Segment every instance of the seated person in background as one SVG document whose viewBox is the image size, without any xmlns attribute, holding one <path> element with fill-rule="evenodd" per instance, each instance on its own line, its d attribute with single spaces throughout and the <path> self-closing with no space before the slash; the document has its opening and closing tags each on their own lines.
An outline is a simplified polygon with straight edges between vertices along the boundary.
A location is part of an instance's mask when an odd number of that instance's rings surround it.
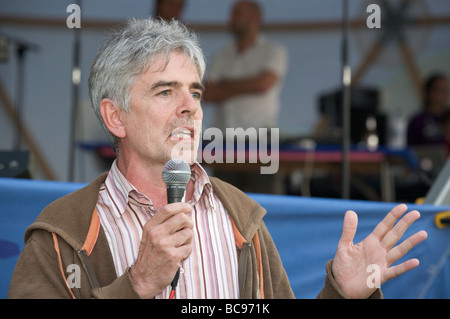
<svg viewBox="0 0 450 319">
<path fill-rule="evenodd" d="M 446 113 L 449 94 L 449 83 L 447 77 L 442 74 L 434 74 L 429 77 L 425 84 L 424 93 L 424 101 L 423 110 L 414 116 L 409 122 L 407 134 L 407 141 L 409 146 L 420 145 L 444 144 L 445 140 L 444 136 L 443 119 L 445 111 Z"/>
</svg>

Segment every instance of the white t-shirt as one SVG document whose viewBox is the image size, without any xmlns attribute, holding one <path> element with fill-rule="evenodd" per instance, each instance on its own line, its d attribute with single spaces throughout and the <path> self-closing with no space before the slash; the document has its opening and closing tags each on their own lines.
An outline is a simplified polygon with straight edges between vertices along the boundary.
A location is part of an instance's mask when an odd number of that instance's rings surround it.
<svg viewBox="0 0 450 319">
<path fill-rule="evenodd" d="M 231 43 L 216 55 L 210 67 L 208 78 L 212 81 L 239 79 L 255 76 L 264 71 L 271 71 L 278 75 L 279 79 L 275 85 L 265 93 L 242 94 L 231 98 L 221 103 L 216 109 L 216 126 L 225 132 L 225 128 L 269 128 L 277 127 L 280 104 L 279 97 L 282 81 L 286 72 L 287 64 L 287 54 L 284 48 L 268 41 L 263 36 L 259 36 L 254 46 L 248 49 L 242 54 L 238 52 L 234 43 Z"/>
</svg>

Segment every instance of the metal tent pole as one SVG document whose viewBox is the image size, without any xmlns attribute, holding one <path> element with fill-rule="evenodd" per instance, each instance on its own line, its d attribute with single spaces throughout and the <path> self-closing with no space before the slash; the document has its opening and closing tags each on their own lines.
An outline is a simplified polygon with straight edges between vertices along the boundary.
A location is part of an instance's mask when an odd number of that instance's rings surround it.
<svg viewBox="0 0 450 319">
<path fill-rule="evenodd" d="M 74 181 L 75 169 L 75 160 L 76 138 L 77 118 L 78 114 L 80 89 L 81 73 L 80 59 L 81 43 L 80 39 L 81 37 L 81 32 L 80 28 L 74 28 L 74 37 L 73 58 L 72 81 L 72 100 L 71 113 L 70 134 L 69 157 L 69 162 L 68 166 L 69 170 L 69 181 Z M 77 0 L 77 4 L 81 7 L 81 0 Z"/>
<path fill-rule="evenodd" d="M 350 164 L 349 160 L 350 144 L 351 120 L 350 114 L 351 110 L 350 106 L 351 104 L 350 98 L 351 88 L 351 70 L 348 61 L 348 38 L 349 28 L 348 5 L 348 0 L 343 0 L 343 10 L 342 33 L 342 77 L 342 199 L 350 199 Z"/>
</svg>

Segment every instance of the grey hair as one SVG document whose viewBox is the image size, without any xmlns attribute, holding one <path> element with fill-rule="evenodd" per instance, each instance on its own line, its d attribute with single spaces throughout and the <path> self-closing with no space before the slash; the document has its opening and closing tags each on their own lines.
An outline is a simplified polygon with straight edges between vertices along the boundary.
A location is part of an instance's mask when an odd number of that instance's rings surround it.
<svg viewBox="0 0 450 319">
<path fill-rule="evenodd" d="M 100 113 L 100 103 L 105 98 L 109 98 L 119 107 L 130 113 L 130 90 L 139 77 L 144 73 L 152 62 L 159 58 L 164 58 L 167 65 L 171 53 L 175 51 L 185 54 L 193 61 L 197 69 L 200 79 L 205 75 L 205 59 L 195 34 L 189 31 L 186 26 L 176 20 L 166 21 L 159 19 L 133 19 L 129 20 L 125 26 L 111 33 L 99 50 L 93 62 L 88 82 L 91 105 L 103 129 L 109 138 L 116 153 L 118 152 L 118 138 L 111 133 L 107 128 Z"/>
</svg>

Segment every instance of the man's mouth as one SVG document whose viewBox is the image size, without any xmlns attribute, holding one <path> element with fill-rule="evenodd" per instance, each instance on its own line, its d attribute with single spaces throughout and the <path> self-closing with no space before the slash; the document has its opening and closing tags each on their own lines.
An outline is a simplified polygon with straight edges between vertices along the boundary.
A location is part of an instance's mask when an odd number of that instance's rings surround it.
<svg viewBox="0 0 450 319">
<path fill-rule="evenodd" d="M 181 129 L 177 129 L 172 132 L 171 137 L 172 140 L 183 140 L 187 139 L 191 140 L 191 139 L 193 136 L 193 131 L 189 129 L 185 128 L 179 128 Z"/>
</svg>

